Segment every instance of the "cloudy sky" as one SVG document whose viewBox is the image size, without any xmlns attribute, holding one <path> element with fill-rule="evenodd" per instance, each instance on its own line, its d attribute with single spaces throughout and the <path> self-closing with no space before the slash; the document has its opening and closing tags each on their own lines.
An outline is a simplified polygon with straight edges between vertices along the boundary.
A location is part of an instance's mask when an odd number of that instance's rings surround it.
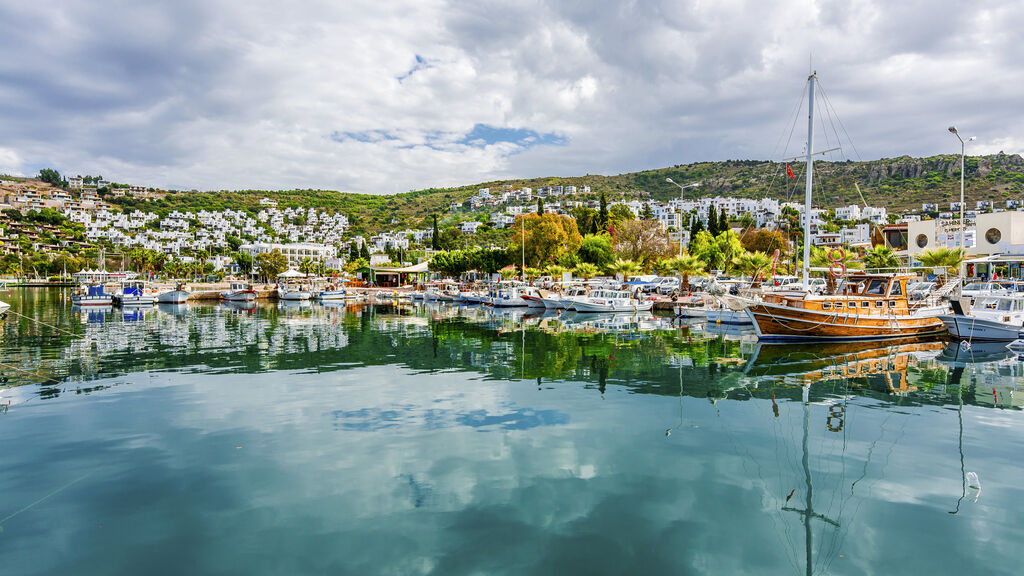
<svg viewBox="0 0 1024 576">
<path fill-rule="evenodd" d="M 456 2 L 440 0 L 342 1 L 186 0 L 143 2 L 124 0 L 34 2 L 0 0 L 0 172 L 31 175 L 48 166 L 67 174 L 100 174 L 115 181 L 184 189 L 317 188 L 381 194 L 506 178 L 618 173 L 697 161 L 781 157 L 780 141 L 799 154 L 804 127 L 789 137 L 812 58 L 824 89 L 851 138 L 845 157 L 860 159 L 959 152 L 959 143 L 945 130 L 950 123 L 978 139 L 968 153 L 1024 152 L 1024 115 L 1020 115 L 1024 69 L 1018 31 L 1024 28 L 1024 2 L 983 5 L 943 0 L 897 2 L 867 1 L 652 0 L 625 2 L 523 0 Z"/>
</svg>

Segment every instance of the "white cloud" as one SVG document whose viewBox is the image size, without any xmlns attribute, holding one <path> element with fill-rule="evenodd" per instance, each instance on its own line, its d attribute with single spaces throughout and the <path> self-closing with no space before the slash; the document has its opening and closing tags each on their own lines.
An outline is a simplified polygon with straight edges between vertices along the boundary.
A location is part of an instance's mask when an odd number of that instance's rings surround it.
<svg viewBox="0 0 1024 576">
<path fill-rule="evenodd" d="M 671 2 L 563 4 L 555 1 L 454 3 L 441 0 L 398 2 L 307 2 L 294 6 L 261 1 L 208 3 L 193 0 L 152 7 L 129 2 L 92 3 L 69 0 L 43 6 L 0 0 L 11 32 L 0 37 L 3 53 L 16 55 L 0 64 L 0 119 L 5 125 L 5 146 L 19 155 L 29 173 L 45 166 L 153 185 L 208 189 L 305 187 L 388 193 L 424 187 L 469 184 L 494 178 L 620 172 L 702 160 L 768 157 L 798 96 L 811 59 L 864 159 L 905 154 L 926 155 L 955 151 L 944 128 L 953 122 L 995 148 L 1021 153 L 1017 87 L 1024 81 L 1014 30 L 1024 24 L 1024 9 L 1015 4 L 984 9 L 957 4 L 826 3 L 796 0 L 771 5 L 744 1 L 686 4 Z M 502 142 L 468 147 L 462 139 L 479 125 L 560 136 L 565 145 Z M 380 138 L 336 139 L 332 134 L 380 134 Z"/>
</svg>

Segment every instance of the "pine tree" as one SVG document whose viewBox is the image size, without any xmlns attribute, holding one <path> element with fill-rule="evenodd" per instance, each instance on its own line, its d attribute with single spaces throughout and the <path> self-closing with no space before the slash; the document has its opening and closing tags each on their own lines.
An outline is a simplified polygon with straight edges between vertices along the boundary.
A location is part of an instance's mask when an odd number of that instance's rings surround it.
<svg viewBox="0 0 1024 576">
<path fill-rule="evenodd" d="M 601 230 L 607 229 L 609 224 L 609 214 L 605 192 L 602 191 L 599 202 L 598 225 Z"/>
<path fill-rule="evenodd" d="M 538 197 L 537 202 L 537 214 L 539 215 L 543 215 L 544 213 L 544 203 L 543 198 Z"/>
<path fill-rule="evenodd" d="M 433 217 L 433 223 L 432 238 L 431 243 L 432 249 L 437 250 L 440 248 L 440 234 L 439 232 L 437 216 L 435 214 Z"/>
<path fill-rule="evenodd" d="M 724 232 L 729 230 L 728 217 L 724 209 L 719 213 L 718 233 Z"/>
<path fill-rule="evenodd" d="M 349 258 L 353 261 L 359 258 L 360 253 L 356 241 L 351 241 L 349 245 Z"/>
<path fill-rule="evenodd" d="M 691 222 L 690 233 L 690 239 L 691 241 L 696 238 L 697 234 L 705 229 L 703 222 L 700 218 L 694 215 Z"/>
<path fill-rule="evenodd" d="M 707 228 L 709 232 L 712 236 L 717 236 L 719 232 L 718 227 L 719 221 L 716 207 L 713 203 L 709 208 L 708 215 L 708 219 Z"/>
<path fill-rule="evenodd" d="M 370 258 L 370 254 L 367 243 L 363 242 L 360 253 L 360 257 L 369 262 Z"/>
</svg>

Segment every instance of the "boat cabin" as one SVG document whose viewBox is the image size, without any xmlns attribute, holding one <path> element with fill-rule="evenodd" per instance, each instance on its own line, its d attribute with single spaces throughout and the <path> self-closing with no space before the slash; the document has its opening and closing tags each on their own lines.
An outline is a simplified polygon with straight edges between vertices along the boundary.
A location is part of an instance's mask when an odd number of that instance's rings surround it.
<svg viewBox="0 0 1024 576">
<path fill-rule="evenodd" d="M 907 296 L 907 281 L 914 277 L 910 275 L 876 274 L 854 274 L 847 277 L 836 294 L 827 295 L 768 293 L 763 297 L 765 301 L 791 307 L 823 312 L 833 312 L 843 314 L 891 316 L 890 315 L 909 315 L 909 308 Z"/>
</svg>

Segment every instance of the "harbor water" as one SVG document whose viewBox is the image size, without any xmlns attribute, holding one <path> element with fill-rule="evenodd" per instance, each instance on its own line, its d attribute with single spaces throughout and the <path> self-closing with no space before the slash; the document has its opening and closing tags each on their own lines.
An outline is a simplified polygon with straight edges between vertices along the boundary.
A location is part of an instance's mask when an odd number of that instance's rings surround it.
<svg viewBox="0 0 1024 576">
<path fill-rule="evenodd" d="M 0 477 L 0 574 L 123 574 L 1019 574 L 1024 560 L 1024 423 L 1021 361 L 1001 345 L 968 347 L 942 341 L 820 346 L 760 345 L 739 327 L 679 323 L 655 314 L 592 315 L 432 303 L 180 305 L 134 309 L 72 307 L 65 290 L 21 288 L 1 298 L 13 306 L 2 323 L 0 409 L 3 467 Z"/>
</svg>

